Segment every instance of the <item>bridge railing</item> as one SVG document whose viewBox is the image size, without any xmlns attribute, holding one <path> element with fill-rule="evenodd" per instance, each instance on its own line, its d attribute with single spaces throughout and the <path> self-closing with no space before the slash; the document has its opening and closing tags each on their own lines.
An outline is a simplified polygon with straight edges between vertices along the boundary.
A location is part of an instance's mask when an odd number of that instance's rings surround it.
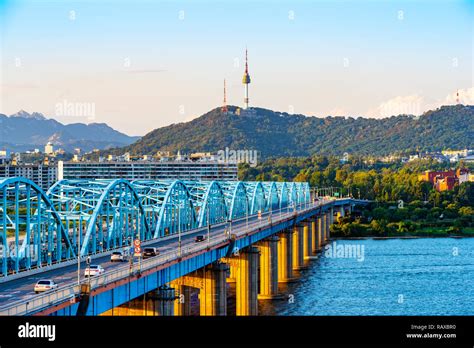
<svg viewBox="0 0 474 348">
<path fill-rule="evenodd" d="M 188 255 L 202 250 L 209 247 L 211 248 L 229 239 L 228 233 L 213 237 L 208 243 L 199 243 L 182 247 L 181 251 L 177 250 L 170 251 L 149 259 L 132 264 L 132 268 L 128 265 L 106 272 L 102 275 L 83 280 L 80 284 L 90 284 L 90 290 L 112 283 L 116 281 L 147 270 Z M 45 308 L 62 303 L 69 300 L 75 303 L 75 298 L 80 292 L 80 285 L 76 284 L 74 285 L 66 285 L 40 295 L 37 295 L 30 299 L 17 301 L 0 308 L 0 315 L 13 316 L 32 314 Z M 272 223 L 278 223 L 294 215 L 296 211 L 283 208 L 272 212 Z M 316 203 L 302 203 L 296 210 L 301 213 L 306 212 L 331 201 L 324 200 Z M 248 228 L 251 230 L 268 224 L 267 219 L 255 220 L 255 214 L 252 221 L 249 221 Z M 232 229 L 232 234 L 239 236 L 248 233 L 247 224 L 241 224 Z M 233 222 L 245 220 L 247 218 L 241 218 Z M 268 212 L 263 216 L 268 216 Z"/>
</svg>

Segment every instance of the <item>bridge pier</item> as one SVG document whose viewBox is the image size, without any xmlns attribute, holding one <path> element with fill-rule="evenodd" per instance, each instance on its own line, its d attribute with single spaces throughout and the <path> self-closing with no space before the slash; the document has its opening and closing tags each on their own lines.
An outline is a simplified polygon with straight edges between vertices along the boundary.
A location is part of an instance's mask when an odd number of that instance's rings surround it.
<svg viewBox="0 0 474 348">
<path fill-rule="evenodd" d="M 256 316 L 258 313 L 258 304 L 257 300 L 258 292 L 258 272 L 259 252 L 257 248 L 250 246 L 242 251 L 238 256 L 239 264 L 236 280 L 236 316 L 242 316 L 251 315 Z"/>
<path fill-rule="evenodd" d="M 278 293 L 278 242 L 279 240 L 278 236 L 274 235 L 262 241 L 257 244 L 260 251 L 260 290 L 258 295 L 258 299 L 266 300 L 273 299 L 280 297 Z"/>
<path fill-rule="evenodd" d="M 327 234 L 326 238 L 329 242 L 330 236 L 330 225 L 332 224 L 333 216 L 333 212 L 332 207 L 331 209 L 328 213 L 327 216 L 326 233 Z"/>
<path fill-rule="evenodd" d="M 311 227 L 311 222 L 306 221 L 308 222 L 303 222 L 303 241 L 304 251 L 303 249 L 304 260 L 310 260 L 313 254 L 313 237 Z"/>
<path fill-rule="evenodd" d="M 191 315 L 191 287 L 186 285 L 172 285 L 177 291 L 176 298 L 174 302 L 174 316 L 187 316 Z"/>
<path fill-rule="evenodd" d="M 205 267 L 203 271 L 204 272 L 203 281 L 199 296 L 200 304 L 200 316 L 225 316 L 227 313 L 227 295 L 226 278 L 229 267 L 224 263 L 217 263 L 206 267 Z"/>
<path fill-rule="evenodd" d="M 293 245 L 292 233 L 291 230 L 286 230 L 278 234 L 279 238 L 277 247 L 278 257 L 278 282 L 283 283 L 290 282 L 294 280 L 293 275 L 293 261 L 292 257 Z"/>
<path fill-rule="evenodd" d="M 236 277 L 238 265 L 237 267 L 234 262 L 230 262 L 232 263 L 229 263 L 229 275 L 226 280 L 229 283 L 235 283 L 236 281 Z"/>
<path fill-rule="evenodd" d="M 325 218 L 323 214 L 321 214 L 318 219 L 318 227 L 320 238 L 320 247 L 324 246 L 325 242 Z"/>
<path fill-rule="evenodd" d="M 305 268 L 304 263 L 304 225 L 296 225 L 293 229 L 293 235 L 292 233 L 293 243 L 293 270 L 300 270 Z"/>
<path fill-rule="evenodd" d="M 313 217 L 310 221 L 311 231 L 311 251 L 313 255 L 316 255 L 319 249 L 319 233 L 317 227 L 317 218 Z"/>
<path fill-rule="evenodd" d="M 155 315 L 164 316 L 174 316 L 175 289 L 168 286 L 164 285 L 155 290 L 154 299 L 156 300 L 155 307 Z"/>
</svg>

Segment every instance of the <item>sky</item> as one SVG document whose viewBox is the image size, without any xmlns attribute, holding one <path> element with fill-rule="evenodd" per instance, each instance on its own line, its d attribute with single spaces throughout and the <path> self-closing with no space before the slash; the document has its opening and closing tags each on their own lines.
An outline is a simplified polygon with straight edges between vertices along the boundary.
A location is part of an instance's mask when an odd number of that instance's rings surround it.
<svg viewBox="0 0 474 348">
<path fill-rule="evenodd" d="M 0 0 L 0 112 L 9 115 L 22 110 L 40 112 L 63 123 L 84 122 L 103 122 L 129 135 L 143 135 L 156 128 L 193 119 L 223 103 L 223 79 L 227 79 L 227 104 L 242 106 L 244 94 L 242 80 L 246 47 L 249 55 L 250 105 L 278 111 L 316 116 L 359 116 L 380 118 L 402 113 L 419 114 L 442 105 L 455 104 L 457 90 L 461 104 L 474 104 L 474 45 L 473 40 L 474 0 L 430 1 L 303 1 L 299 0 L 237 1 L 146 1 L 142 0 L 88 1 L 22 1 Z"/>
</svg>

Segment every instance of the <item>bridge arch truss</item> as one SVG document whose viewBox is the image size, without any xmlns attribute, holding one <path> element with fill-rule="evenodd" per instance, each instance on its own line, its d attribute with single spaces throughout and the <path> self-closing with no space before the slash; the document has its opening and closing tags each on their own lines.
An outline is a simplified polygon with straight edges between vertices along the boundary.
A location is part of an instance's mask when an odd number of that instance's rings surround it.
<svg viewBox="0 0 474 348">
<path fill-rule="evenodd" d="M 138 238 L 142 241 L 160 238 L 198 228 L 226 222 L 258 213 L 287 207 L 292 204 L 301 204 L 310 200 L 308 183 L 262 182 L 234 182 L 165 180 L 161 181 L 141 180 L 128 181 L 123 179 L 109 180 L 60 180 L 46 192 L 29 180 L 21 177 L 10 178 L 0 178 L 0 234 L 2 253 L 0 257 L 0 271 L 2 276 L 73 259 L 78 255 L 82 257 L 122 248 L 130 248 L 134 239 Z"/>
</svg>

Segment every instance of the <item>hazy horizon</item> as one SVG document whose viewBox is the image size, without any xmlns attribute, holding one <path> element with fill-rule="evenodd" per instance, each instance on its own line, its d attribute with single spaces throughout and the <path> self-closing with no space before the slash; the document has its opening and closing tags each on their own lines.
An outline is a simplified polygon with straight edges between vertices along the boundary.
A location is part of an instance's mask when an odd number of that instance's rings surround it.
<svg viewBox="0 0 474 348">
<path fill-rule="evenodd" d="M 97 4 L 86 1 L 57 2 L 0 0 L 0 112 L 9 115 L 19 111 L 38 112 L 64 123 L 104 123 L 128 135 L 143 135 L 156 128 L 191 120 L 222 104 L 223 80 L 227 80 L 228 104 L 242 106 L 244 93 L 242 84 L 243 62 L 246 46 L 249 53 L 250 105 L 287 113 L 319 117 L 342 116 L 378 118 L 401 114 L 419 114 L 442 105 L 455 105 L 459 90 L 459 103 L 474 105 L 473 43 L 474 2 L 466 0 L 444 1 L 402 1 L 382 2 L 360 1 L 227 1 L 105 1 Z"/>
</svg>

